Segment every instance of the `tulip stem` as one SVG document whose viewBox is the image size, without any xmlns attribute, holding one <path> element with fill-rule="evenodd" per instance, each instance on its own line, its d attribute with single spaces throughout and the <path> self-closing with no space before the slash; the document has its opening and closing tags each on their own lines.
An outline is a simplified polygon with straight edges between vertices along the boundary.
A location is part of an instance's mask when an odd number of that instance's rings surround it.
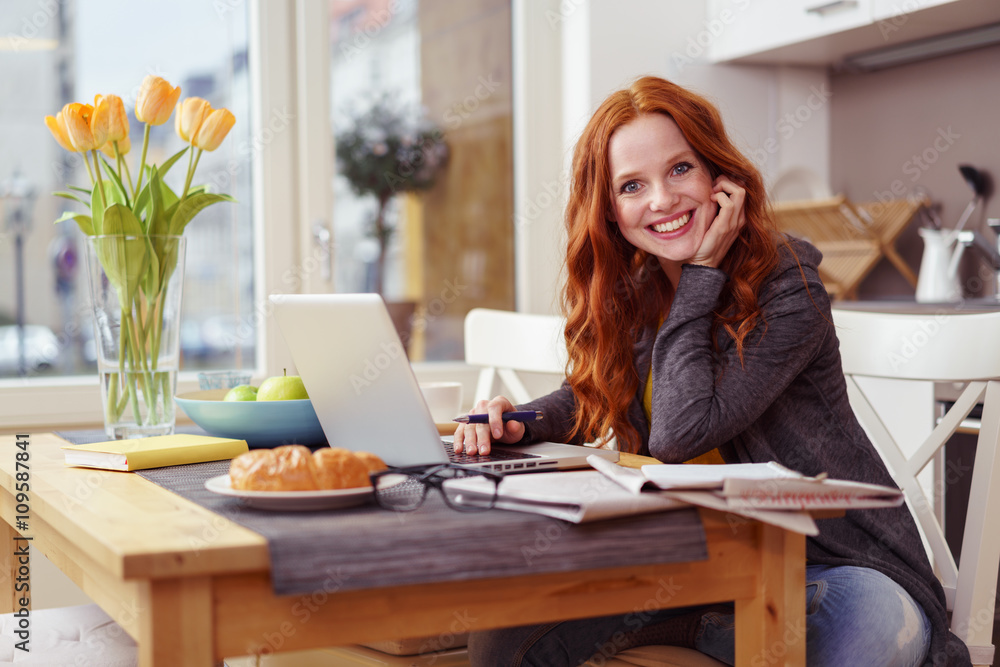
<svg viewBox="0 0 1000 667">
<path fill-rule="evenodd" d="M 91 184 L 93 186 L 95 182 L 93 170 L 92 169 L 88 158 L 86 152 L 81 154 L 84 159 L 84 162 L 87 169 Z"/>
<path fill-rule="evenodd" d="M 132 329 L 130 310 L 123 310 L 122 314 L 121 325 L 126 334 L 128 342 L 128 353 L 131 371 L 127 373 L 126 381 L 132 407 L 133 417 L 137 425 L 144 424 L 140 410 L 138 395 L 138 386 L 139 374 L 143 370 L 138 357 L 140 352 L 137 342 L 134 338 L 134 333 Z"/>
<path fill-rule="evenodd" d="M 141 188 L 143 178 L 150 133 L 150 124 L 145 124 L 143 142 L 140 158 L 139 173 L 137 179 L 136 187 L 133 193 L 133 200 L 137 196 Z"/>
<path fill-rule="evenodd" d="M 98 162 L 97 150 L 93 150 L 94 169 L 95 169 L 97 177 L 97 185 L 100 195 L 102 206 L 102 210 L 107 208 L 107 204 L 103 186 L 103 180 L 101 173 L 100 166 Z"/>
<path fill-rule="evenodd" d="M 122 158 L 122 156 L 119 150 L 118 141 L 114 141 L 113 143 L 118 169 L 119 180 L 121 178 L 123 166 L 129 189 L 133 190 L 133 185 L 130 172 L 127 163 Z M 133 196 L 134 198 L 134 191 Z"/>
<path fill-rule="evenodd" d="M 197 167 L 198 162 L 203 151 L 202 149 L 198 148 L 196 156 L 194 149 L 189 154 L 189 165 L 184 187 L 183 192 L 180 198 L 182 202 L 186 197 L 192 180 Z M 192 149 L 195 148 L 192 144 Z"/>
</svg>

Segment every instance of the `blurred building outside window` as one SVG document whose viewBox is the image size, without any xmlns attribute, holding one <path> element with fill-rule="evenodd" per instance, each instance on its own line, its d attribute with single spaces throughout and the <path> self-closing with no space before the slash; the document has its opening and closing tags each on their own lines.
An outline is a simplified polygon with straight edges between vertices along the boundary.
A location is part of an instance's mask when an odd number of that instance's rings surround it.
<svg viewBox="0 0 1000 667">
<path fill-rule="evenodd" d="M 386 217 L 393 232 L 388 242 L 382 295 L 388 302 L 413 301 L 416 305 L 409 353 L 411 361 L 462 360 L 464 315 L 474 306 L 514 309 L 511 3 L 507 0 L 330 0 L 330 109 L 334 138 L 375 102 L 385 99 L 442 130 L 449 150 L 448 164 L 429 192 L 394 197 Z M 377 206 L 374 197 L 358 197 L 338 170 L 333 186 L 334 288 L 339 292 L 375 291 L 379 244 L 370 233 Z"/>
</svg>

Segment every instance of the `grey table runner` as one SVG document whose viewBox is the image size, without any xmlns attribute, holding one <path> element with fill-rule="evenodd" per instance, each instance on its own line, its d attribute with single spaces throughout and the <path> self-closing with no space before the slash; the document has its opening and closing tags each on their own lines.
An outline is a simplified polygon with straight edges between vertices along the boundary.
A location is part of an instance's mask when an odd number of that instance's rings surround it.
<svg viewBox="0 0 1000 667">
<path fill-rule="evenodd" d="M 138 471 L 142 477 L 266 537 L 269 547 L 274 591 L 279 596 L 417 583 L 428 583 L 606 567 L 702 560 L 707 558 L 705 536 L 696 510 L 692 508 L 585 524 L 574 524 L 538 515 L 496 510 L 479 513 L 462 513 L 447 508 L 436 491 L 431 490 L 423 507 L 414 512 L 399 513 L 383 510 L 372 503 L 346 509 L 303 512 L 273 512 L 246 507 L 239 499 L 216 494 L 203 487 L 206 479 L 228 472 L 228 461 Z M 76 444 L 107 439 L 102 432 L 71 432 L 58 435 Z"/>
</svg>

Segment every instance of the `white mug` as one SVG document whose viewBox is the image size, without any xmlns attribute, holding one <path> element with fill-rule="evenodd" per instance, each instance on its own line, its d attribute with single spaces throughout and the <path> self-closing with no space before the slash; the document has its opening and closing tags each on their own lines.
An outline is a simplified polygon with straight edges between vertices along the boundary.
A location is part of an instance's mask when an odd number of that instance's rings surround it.
<svg viewBox="0 0 1000 667">
<path fill-rule="evenodd" d="M 462 407 L 463 389 L 462 382 L 435 382 L 421 383 L 420 388 L 435 423 L 448 423 L 458 416 Z"/>
</svg>

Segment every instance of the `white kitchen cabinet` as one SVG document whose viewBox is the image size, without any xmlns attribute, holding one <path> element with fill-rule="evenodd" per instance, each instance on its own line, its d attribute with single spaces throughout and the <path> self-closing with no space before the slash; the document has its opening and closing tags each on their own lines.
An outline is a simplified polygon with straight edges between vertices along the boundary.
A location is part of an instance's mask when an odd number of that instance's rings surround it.
<svg viewBox="0 0 1000 667">
<path fill-rule="evenodd" d="M 812 66 L 837 65 L 848 55 L 961 30 L 1000 22 L 1000 0 L 709 0 L 705 26 L 712 39 L 707 48 L 711 62 L 808 65 Z"/>
<path fill-rule="evenodd" d="M 716 20 L 722 27 L 710 47 L 710 56 L 713 61 L 722 62 L 746 57 L 863 26 L 871 22 L 873 0 L 714 0 L 709 3 L 709 21 Z"/>
</svg>

